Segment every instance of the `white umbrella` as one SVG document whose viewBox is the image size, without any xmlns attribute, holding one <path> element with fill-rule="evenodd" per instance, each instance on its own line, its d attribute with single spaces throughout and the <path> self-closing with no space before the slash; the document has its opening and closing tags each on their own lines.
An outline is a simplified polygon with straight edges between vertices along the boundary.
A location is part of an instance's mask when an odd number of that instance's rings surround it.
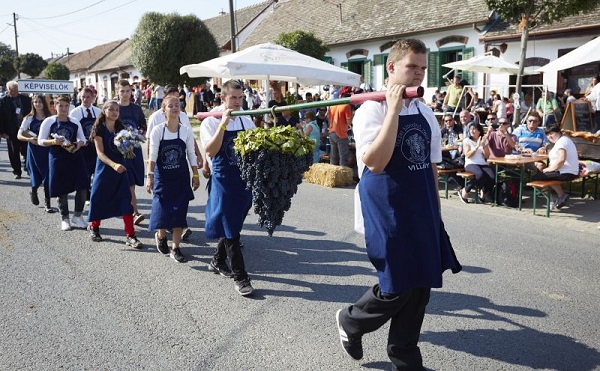
<svg viewBox="0 0 600 371">
<path fill-rule="evenodd" d="M 277 80 L 288 81 L 306 85 L 317 85 L 332 84 L 346 86 L 360 86 L 360 75 L 275 44 L 265 43 L 248 48 L 238 52 L 193 65 L 187 65 L 180 68 L 180 74 L 186 73 L 191 77 L 206 77 L 239 78 L 254 80 Z"/>
<path fill-rule="evenodd" d="M 518 74 L 519 66 L 505 61 L 492 55 L 481 55 L 468 59 L 445 64 L 442 66 L 458 70 L 473 72 L 478 72 L 494 74 Z"/>
<path fill-rule="evenodd" d="M 600 61 L 600 37 L 597 37 L 572 51 L 549 63 L 538 70 L 542 72 L 557 71 L 568 69 L 577 66 L 593 62 Z"/>
</svg>

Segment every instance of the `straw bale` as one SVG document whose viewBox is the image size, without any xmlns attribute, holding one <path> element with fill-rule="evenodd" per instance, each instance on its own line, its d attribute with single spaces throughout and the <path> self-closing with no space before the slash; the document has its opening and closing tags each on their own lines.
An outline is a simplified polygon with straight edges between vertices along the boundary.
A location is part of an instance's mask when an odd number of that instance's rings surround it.
<svg viewBox="0 0 600 371">
<path fill-rule="evenodd" d="M 310 167 L 308 171 L 304 173 L 304 178 L 307 182 L 328 187 L 343 187 L 353 184 L 353 175 L 351 167 L 339 166 L 323 163 L 315 163 Z"/>
</svg>

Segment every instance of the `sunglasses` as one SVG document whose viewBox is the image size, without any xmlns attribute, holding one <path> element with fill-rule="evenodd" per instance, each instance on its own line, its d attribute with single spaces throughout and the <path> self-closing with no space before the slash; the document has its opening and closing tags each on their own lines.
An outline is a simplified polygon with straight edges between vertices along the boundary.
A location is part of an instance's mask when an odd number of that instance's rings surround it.
<svg viewBox="0 0 600 371">
<path fill-rule="evenodd" d="M 526 121 L 531 122 L 539 122 L 539 120 L 535 119 L 529 119 Z"/>
<path fill-rule="evenodd" d="M 444 122 L 451 122 L 454 120 L 450 119 L 445 119 Z"/>
<path fill-rule="evenodd" d="M 495 117 L 487 117 L 487 120 L 494 120 L 497 118 Z"/>
</svg>

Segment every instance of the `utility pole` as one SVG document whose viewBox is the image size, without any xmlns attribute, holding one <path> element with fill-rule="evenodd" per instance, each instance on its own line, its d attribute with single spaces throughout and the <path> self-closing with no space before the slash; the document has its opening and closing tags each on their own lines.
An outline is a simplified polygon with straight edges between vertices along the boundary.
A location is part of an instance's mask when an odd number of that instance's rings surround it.
<svg viewBox="0 0 600 371">
<path fill-rule="evenodd" d="M 231 50 L 234 54 L 237 50 L 236 42 L 235 37 L 235 17 L 234 13 L 233 0 L 229 0 L 230 16 L 230 23 L 231 43 Z"/>
<path fill-rule="evenodd" d="M 16 14 L 17 13 L 13 13 L 13 22 L 15 37 L 15 48 L 17 56 L 17 59 L 19 55 L 18 46 L 18 41 L 17 24 L 16 22 L 18 18 Z M 17 69 L 17 78 L 21 79 L 20 78 L 20 72 L 18 68 Z"/>
</svg>

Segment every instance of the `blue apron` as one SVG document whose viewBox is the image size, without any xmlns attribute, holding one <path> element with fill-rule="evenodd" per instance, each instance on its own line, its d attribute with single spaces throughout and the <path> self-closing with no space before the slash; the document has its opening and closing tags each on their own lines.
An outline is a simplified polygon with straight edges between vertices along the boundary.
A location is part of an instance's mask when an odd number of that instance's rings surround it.
<svg viewBox="0 0 600 371">
<path fill-rule="evenodd" d="M 187 216 L 189 201 L 195 199 L 191 186 L 190 174 L 187 157 L 187 149 L 186 142 L 179 137 L 180 131 L 178 127 L 177 138 L 169 140 L 161 139 L 159 146 L 158 155 L 154 172 L 154 182 L 152 208 L 148 230 L 153 231 L 158 229 L 173 228 L 187 228 Z M 163 139 L 167 125 L 163 125 Z"/>
<path fill-rule="evenodd" d="M 93 141 L 89 141 L 89 140 L 93 125 L 96 120 L 95 114 L 93 108 L 90 108 L 90 110 L 92 117 L 88 119 L 86 108 L 83 106 L 79 106 L 82 111 L 82 117 L 80 120 L 84 136 L 88 142 L 88 144 L 80 150 L 82 152 L 88 173 L 90 176 L 94 173 L 96 164 L 97 156 L 96 149 Z"/>
<path fill-rule="evenodd" d="M 442 224 L 436 190 L 436 180 L 433 175 L 430 158 L 431 130 L 428 122 L 419 110 L 419 114 L 399 116 L 398 130 L 396 143 L 391 159 L 381 174 L 372 173 L 366 166 L 360 181 L 359 192 L 364 220 L 366 245 L 368 257 L 376 269 L 382 293 L 397 294 L 412 288 L 433 288 L 442 286 L 442 272 L 447 269 L 460 270 L 460 266 L 455 256 Z"/>
<path fill-rule="evenodd" d="M 67 194 L 82 189 L 89 190 L 89 179 L 81 151 L 76 151 L 74 154 L 69 152 L 61 146 L 55 145 L 50 147 L 49 156 L 49 189 L 51 197 L 56 197 Z M 77 143 L 77 135 L 78 125 L 70 121 L 60 122 L 57 118 L 50 128 L 50 134 L 55 133 L 63 136 L 72 143 Z"/>
<path fill-rule="evenodd" d="M 126 167 L 130 185 L 144 186 L 144 161 L 141 147 L 139 147 L 134 149 L 135 159 L 125 159 L 125 165 Z M 138 125 L 140 114 L 143 118 L 143 112 L 140 107 L 134 104 L 131 104 L 127 106 L 120 106 L 119 118 L 123 123 L 126 128 L 130 128 L 138 130 L 141 129 Z"/>
<path fill-rule="evenodd" d="M 97 221 L 114 217 L 119 217 L 125 215 L 129 215 L 133 213 L 133 207 L 131 203 L 131 193 L 129 187 L 129 181 L 126 172 L 120 174 L 99 159 L 97 159 L 91 192 L 88 216 L 88 221 Z M 120 164 L 124 164 L 124 159 L 122 154 L 118 150 L 114 144 L 115 133 L 111 133 L 104 125 L 102 140 L 105 155 L 114 162 Z"/>
<path fill-rule="evenodd" d="M 206 239 L 214 239 L 222 237 L 231 239 L 239 237 L 246 216 L 252 204 L 252 192 L 246 189 L 246 185 L 241 178 L 241 174 L 237 164 L 237 160 L 233 148 L 233 140 L 237 137 L 238 131 L 225 131 L 222 144 L 220 150 L 212 160 L 212 174 L 210 178 L 208 189 L 208 197 L 205 212 L 206 219 L 205 228 Z M 242 131 L 246 130 L 240 117 L 242 127 Z"/>
<path fill-rule="evenodd" d="M 43 183 L 46 188 L 48 185 L 48 170 L 49 148 L 42 146 L 28 143 L 27 156 L 27 167 L 29 171 L 31 186 L 34 187 L 38 187 Z M 37 135 L 39 135 L 40 126 L 43 120 L 33 119 L 30 124 L 29 130 L 33 132 Z"/>
</svg>

